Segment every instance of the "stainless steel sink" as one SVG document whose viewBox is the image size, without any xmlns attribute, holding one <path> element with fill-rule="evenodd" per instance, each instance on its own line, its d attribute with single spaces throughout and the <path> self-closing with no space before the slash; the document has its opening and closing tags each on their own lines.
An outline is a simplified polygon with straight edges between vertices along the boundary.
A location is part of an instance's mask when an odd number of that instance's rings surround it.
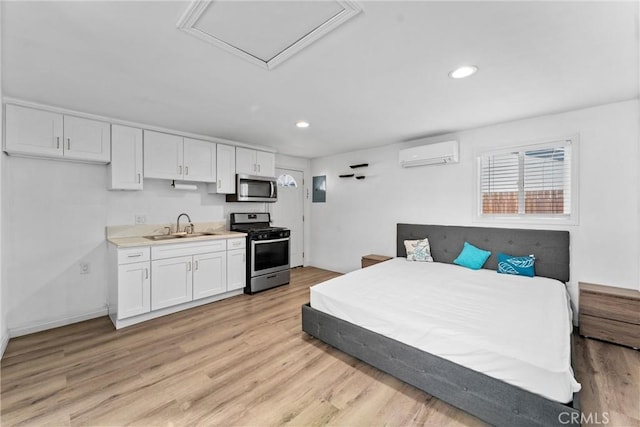
<svg viewBox="0 0 640 427">
<path fill-rule="evenodd" d="M 173 235 L 153 235 L 149 236 L 142 236 L 147 239 L 156 241 L 161 240 L 165 240 L 176 239 L 181 237 L 183 236 Z"/>
<path fill-rule="evenodd" d="M 202 232 L 186 233 L 180 232 L 182 233 L 176 233 L 161 235 L 142 236 L 147 239 L 156 241 L 163 240 L 179 239 L 186 238 L 206 236 L 226 234 L 219 232 Z"/>
</svg>

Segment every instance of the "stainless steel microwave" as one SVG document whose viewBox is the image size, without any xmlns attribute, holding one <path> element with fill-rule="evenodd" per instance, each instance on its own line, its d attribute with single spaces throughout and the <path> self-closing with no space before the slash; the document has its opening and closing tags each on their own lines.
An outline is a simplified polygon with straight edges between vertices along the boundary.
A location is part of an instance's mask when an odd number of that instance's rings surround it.
<svg viewBox="0 0 640 427">
<path fill-rule="evenodd" d="M 276 178 L 240 174 L 236 174 L 236 194 L 229 194 L 225 197 L 227 202 L 277 202 L 277 191 Z"/>
</svg>

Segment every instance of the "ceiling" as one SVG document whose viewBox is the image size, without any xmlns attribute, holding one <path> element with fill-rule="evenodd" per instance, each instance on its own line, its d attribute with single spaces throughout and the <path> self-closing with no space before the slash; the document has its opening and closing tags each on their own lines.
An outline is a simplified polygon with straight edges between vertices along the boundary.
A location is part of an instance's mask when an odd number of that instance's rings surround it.
<svg viewBox="0 0 640 427">
<path fill-rule="evenodd" d="M 638 2 L 500 2 L 358 1 L 363 11 L 272 69 L 266 69 L 176 28 L 191 2 L 163 1 L 28 2 L 2 2 L 2 80 L 4 95 L 100 115 L 270 147 L 289 155 L 312 158 L 528 117 L 637 98 L 639 77 Z M 452 80 L 447 73 L 463 63 L 477 65 L 480 71 L 467 79 Z M 300 130 L 293 125 L 299 120 L 310 121 L 310 128 Z M 264 8 L 264 0 L 255 5 Z"/>
</svg>

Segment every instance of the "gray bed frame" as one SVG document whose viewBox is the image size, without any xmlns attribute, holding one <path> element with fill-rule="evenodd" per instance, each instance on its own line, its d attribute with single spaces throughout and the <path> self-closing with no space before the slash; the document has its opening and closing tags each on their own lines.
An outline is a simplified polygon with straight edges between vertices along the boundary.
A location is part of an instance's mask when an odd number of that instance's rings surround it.
<svg viewBox="0 0 640 427">
<path fill-rule="evenodd" d="M 546 398 L 376 333 L 319 311 L 307 304 L 302 306 L 302 330 L 328 344 L 489 423 L 498 426 L 523 426 L 580 425 L 580 416 L 578 393 L 574 394 L 573 401 L 566 405 Z M 553 278 L 566 283 L 569 279 L 569 233 L 565 231 L 531 230 L 431 225 L 397 224 L 397 256 L 402 257 L 406 256 L 404 241 L 428 237 L 435 262 L 451 263 L 459 253 L 465 241 L 492 252 L 484 268 L 496 270 L 498 252 L 519 256 L 532 254 L 536 256 L 536 275 Z"/>
</svg>

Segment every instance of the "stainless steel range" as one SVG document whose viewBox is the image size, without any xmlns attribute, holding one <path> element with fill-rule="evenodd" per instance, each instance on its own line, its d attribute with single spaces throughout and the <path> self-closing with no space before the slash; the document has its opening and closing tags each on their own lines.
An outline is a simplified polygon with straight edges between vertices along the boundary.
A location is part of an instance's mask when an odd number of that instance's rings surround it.
<svg viewBox="0 0 640 427">
<path fill-rule="evenodd" d="M 290 230 L 282 227 L 270 227 L 270 213 L 232 213 L 230 219 L 230 230 L 247 233 L 247 284 L 245 288 L 245 293 L 251 294 L 285 284 L 290 282 Z"/>
</svg>

